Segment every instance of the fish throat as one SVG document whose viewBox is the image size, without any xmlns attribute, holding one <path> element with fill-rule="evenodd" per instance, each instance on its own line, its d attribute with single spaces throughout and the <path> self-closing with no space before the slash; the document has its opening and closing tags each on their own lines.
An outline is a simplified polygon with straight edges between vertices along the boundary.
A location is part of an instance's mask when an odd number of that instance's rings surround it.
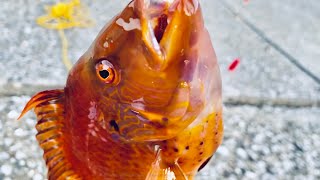
<svg viewBox="0 0 320 180">
<path fill-rule="evenodd" d="M 154 29 L 154 34 L 156 38 L 158 43 L 160 42 L 168 25 L 168 16 L 166 14 L 162 14 L 157 20 L 157 24 Z"/>
</svg>

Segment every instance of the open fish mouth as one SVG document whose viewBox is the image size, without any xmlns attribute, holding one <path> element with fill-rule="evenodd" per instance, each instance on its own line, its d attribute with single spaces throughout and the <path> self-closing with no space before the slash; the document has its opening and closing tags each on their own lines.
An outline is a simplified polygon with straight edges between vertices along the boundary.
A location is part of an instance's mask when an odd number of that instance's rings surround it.
<svg viewBox="0 0 320 180">
<path fill-rule="evenodd" d="M 152 61 L 148 61 L 150 66 L 157 70 L 164 70 L 180 55 L 182 50 L 189 47 L 189 40 L 192 35 L 192 31 L 197 19 L 195 16 L 198 12 L 199 4 L 198 0 L 134 0 L 134 10 L 138 15 L 140 22 L 140 27 L 142 34 L 142 38 L 151 56 Z"/>
</svg>

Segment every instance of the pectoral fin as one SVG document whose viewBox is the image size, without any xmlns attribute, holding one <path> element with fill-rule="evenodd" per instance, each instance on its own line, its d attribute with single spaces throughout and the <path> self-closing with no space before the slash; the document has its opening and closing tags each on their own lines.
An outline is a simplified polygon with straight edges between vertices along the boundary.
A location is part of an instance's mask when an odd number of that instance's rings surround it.
<svg viewBox="0 0 320 180">
<path fill-rule="evenodd" d="M 166 162 L 163 161 L 161 157 L 161 150 L 158 150 L 158 152 L 156 156 L 156 159 L 152 165 L 150 170 L 146 178 L 146 180 L 187 180 L 187 176 L 184 173 L 180 167 L 178 163 L 174 162 L 170 163 Z"/>
<path fill-rule="evenodd" d="M 64 138 L 62 129 L 64 125 L 64 90 L 52 90 L 50 91 L 44 91 L 39 93 L 32 97 L 25 107 L 21 114 L 19 120 L 25 113 L 34 108 L 35 113 L 37 117 L 37 123 L 36 128 L 38 132 L 36 136 L 40 146 L 44 150 L 44 154 L 43 156 L 46 162 L 48 169 L 48 179 L 65 179 L 78 180 L 82 178 L 73 171 L 72 166 L 68 161 L 66 155 L 64 147 Z"/>
</svg>

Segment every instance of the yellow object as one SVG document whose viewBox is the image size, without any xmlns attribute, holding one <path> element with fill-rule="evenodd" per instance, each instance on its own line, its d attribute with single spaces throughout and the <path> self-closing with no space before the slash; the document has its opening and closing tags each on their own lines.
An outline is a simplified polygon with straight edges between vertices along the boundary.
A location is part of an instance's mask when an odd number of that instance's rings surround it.
<svg viewBox="0 0 320 180">
<path fill-rule="evenodd" d="M 62 60 L 67 69 L 70 70 L 72 67 L 72 63 L 68 57 L 68 41 L 65 35 L 63 30 L 59 30 L 59 34 L 62 44 Z"/>
<path fill-rule="evenodd" d="M 71 0 L 67 2 L 59 2 L 52 6 L 45 7 L 47 14 L 37 18 L 37 24 L 45 28 L 50 29 L 54 29 L 59 31 L 59 35 L 62 42 L 62 58 L 64 63 L 68 70 L 71 70 L 72 64 L 68 57 L 68 42 L 66 38 L 63 30 L 71 28 L 78 27 L 84 28 L 94 26 L 94 21 L 89 18 L 89 12 L 87 8 L 81 4 L 80 0 Z"/>
</svg>

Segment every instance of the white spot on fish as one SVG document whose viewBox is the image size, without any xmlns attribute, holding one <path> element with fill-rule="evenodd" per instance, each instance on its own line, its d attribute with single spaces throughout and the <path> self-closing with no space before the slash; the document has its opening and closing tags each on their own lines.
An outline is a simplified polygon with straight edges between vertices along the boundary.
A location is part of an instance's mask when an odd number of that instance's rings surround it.
<svg viewBox="0 0 320 180">
<path fill-rule="evenodd" d="M 170 180 L 176 180 L 176 177 L 173 171 L 170 170 L 170 168 L 165 170 L 167 175 L 167 179 Z"/>
<path fill-rule="evenodd" d="M 91 135 L 95 137 L 97 137 L 97 135 L 95 131 L 93 130 L 89 132 L 91 133 Z"/>
<path fill-rule="evenodd" d="M 145 105 L 144 104 L 145 102 L 143 97 L 140 98 L 132 101 L 134 102 L 131 103 L 131 106 L 136 109 L 143 110 L 145 109 Z"/>
<path fill-rule="evenodd" d="M 145 105 L 142 103 L 139 102 L 135 103 L 131 103 L 131 106 L 135 109 L 141 110 L 145 110 Z"/>
<path fill-rule="evenodd" d="M 106 141 L 108 140 L 102 137 L 99 138 L 104 142 L 108 142 Z"/>
<path fill-rule="evenodd" d="M 92 101 L 91 103 L 90 101 L 90 105 L 88 117 L 91 121 L 92 120 L 96 119 L 97 114 L 96 103 Z"/>
<path fill-rule="evenodd" d="M 154 152 L 158 152 L 158 151 L 160 147 L 159 145 L 155 145 L 154 148 Z"/>
<path fill-rule="evenodd" d="M 104 48 L 108 48 L 109 46 L 109 42 L 107 40 L 103 45 Z"/>
<path fill-rule="evenodd" d="M 140 98 L 132 101 L 135 102 L 144 102 L 144 98 L 142 97 Z"/>
<path fill-rule="evenodd" d="M 119 18 L 119 20 L 118 18 L 116 22 L 119 26 L 124 27 L 122 28 L 126 31 L 136 30 L 135 29 L 141 30 L 141 26 L 140 21 L 141 20 L 137 19 L 130 18 L 128 23 L 126 22 L 121 18 Z"/>
</svg>

